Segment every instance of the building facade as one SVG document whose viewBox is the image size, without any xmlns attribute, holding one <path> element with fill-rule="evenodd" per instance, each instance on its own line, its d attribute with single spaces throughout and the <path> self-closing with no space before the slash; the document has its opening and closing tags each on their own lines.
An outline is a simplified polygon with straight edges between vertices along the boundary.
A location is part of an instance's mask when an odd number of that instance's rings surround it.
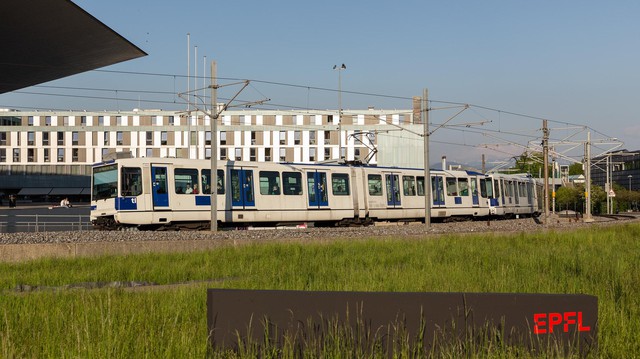
<svg viewBox="0 0 640 359">
<path fill-rule="evenodd" d="M 91 165 L 113 157 L 117 153 L 129 152 L 133 157 L 145 157 L 209 159 L 211 155 L 211 118 L 200 113 L 154 110 L 135 110 L 127 112 L 42 111 L 34 112 L 3 110 L 0 114 L 0 192 L 7 194 L 20 194 L 41 193 L 61 187 L 65 189 L 51 192 L 62 195 L 88 194 Z M 421 132 L 420 109 L 400 110 L 382 110 L 368 109 L 359 111 L 343 111 L 341 120 L 336 111 L 303 111 L 251 110 L 225 111 L 217 122 L 218 159 L 223 160 L 312 163 L 343 158 L 347 160 L 359 160 L 373 164 L 395 166 L 422 167 L 422 138 L 410 132 Z"/>
<path fill-rule="evenodd" d="M 606 189 L 605 184 L 607 180 L 607 169 L 609 172 L 609 177 L 611 182 L 619 185 L 626 189 L 636 191 L 640 190 L 640 150 L 633 151 L 622 150 L 591 159 L 592 164 L 591 177 L 592 183 Z"/>
</svg>

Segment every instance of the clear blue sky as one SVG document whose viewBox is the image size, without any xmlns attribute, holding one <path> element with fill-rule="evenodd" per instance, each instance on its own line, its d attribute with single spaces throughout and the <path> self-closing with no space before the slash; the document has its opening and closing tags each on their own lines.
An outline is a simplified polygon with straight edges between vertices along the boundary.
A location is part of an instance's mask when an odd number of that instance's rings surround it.
<svg viewBox="0 0 640 359">
<path fill-rule="evenodd" d="M 409 100 L 352 94 L 348 92 L 381 94 L 406 98 L 422 95 L 422 88 L 428 88 L 430 100 L 468 103 L 503 111 L 470 110 L 452 122 L 491 120 L 486 126 L 499 131 L 537 131 L 541 126 L 540 118 L 550 119 L 552 128 L 564 127 L 561 122 L 584 125 L 625 142 L 624 148 L 640 150 L 640 124 L 637 105 L 640 101 L 640 2 L 634 1 L 358 1 L 255 1 L 75 0 L 77 4 L 149 54 L 145 57 L 109 67 L 104 70 L 176 75 L 166 76 L 92 72 L 45 84 L 56 86 L 98 88 L 117 90 L 102 93 L 35 87 L 0 96 L 0 107 L 74 109 L 185 108 L 183 102 L 173 94 L 151 95 L 148 91 L 181 92 L 186 90 L 187 56 L 187 33 L 190 33 L 192 72 L 195 64 L 193 46 L 198 46 L 198 70 L 202 76 L 203 56 L 218 61 L 218 77 L 259 80 L 299 85 L 303 88 L 256 83 L 240 96 L 244 100 L 271 99 L 271 107 L 337 109 L 337 92 L 317 90 L 313 88 L 338 89 L 338 75 L 332 65 L 346 63 L 347 69 L 342 71 L 343 109 L 362 109 L 368 106 L 385 109 L 410 108 Z M 501 141 L 469 132 L 443 130 L 434 134 L 433 140 L 471 145 Z M 468 146 L 447 146 L 433 142 L 442 154 L 454 152 L 462 158 L 472 152 Z M 456 111 L 433 111 L 433 122 L 442 122 Z M 157 98 L 167 103 L 133 103 L 126 100 Z M 571 130 L 552 130 L 552 137 L 560 138 L 570 135 Z M 66 94 L 70 97 L 27 94 L 23 92 Z M 107 100 L 82 98 L 79 94 L 111 98 Z M 509 116 L 507 112 L 530 115 L 536 118 Z M 432 107 L 444 106 L 434 101 Z"/>
</svg>

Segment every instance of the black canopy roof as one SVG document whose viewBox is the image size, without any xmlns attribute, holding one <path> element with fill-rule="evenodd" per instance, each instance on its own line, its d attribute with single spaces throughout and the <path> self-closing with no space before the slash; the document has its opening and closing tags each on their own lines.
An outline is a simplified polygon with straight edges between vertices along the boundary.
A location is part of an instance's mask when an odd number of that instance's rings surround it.
<svg viewBox="0 0 640 359">
<path fill-rule="evenodd" d="M 75 4 L 67 0 L 2 0 L 0 7 L 0 44 L 2 51 L 0 58 L 0 93 L 7 92 L 87 71 L 143 56 L 147 54 Z"/>
</svg>

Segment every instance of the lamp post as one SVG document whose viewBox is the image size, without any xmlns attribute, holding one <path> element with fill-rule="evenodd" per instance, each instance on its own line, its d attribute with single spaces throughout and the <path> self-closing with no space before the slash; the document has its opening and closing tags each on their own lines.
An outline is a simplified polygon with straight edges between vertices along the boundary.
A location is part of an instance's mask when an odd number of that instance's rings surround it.
<svg viewBox="0 0 640 359">
<path fill-rule="evenodd" d="M 338 103 L 339 107 L 338 120 L 338 128 L 339 150 L 339 158 L 341 159 L 343 158 L 342 151 L 342 135 L 341 126 L 342 106 L 341 83 L 341 72 L 346 69 L 346 65 L 344 63 L 339 66 L 337 65 L 333 65 L 333 69 L 338 71 Z"/>
<path fill-rule="evenodd" d="M 631 191 L 631 181 L 633 176 L 632 175 L 628 175 L 629 183 L 629 191 Z"/>
</svg>

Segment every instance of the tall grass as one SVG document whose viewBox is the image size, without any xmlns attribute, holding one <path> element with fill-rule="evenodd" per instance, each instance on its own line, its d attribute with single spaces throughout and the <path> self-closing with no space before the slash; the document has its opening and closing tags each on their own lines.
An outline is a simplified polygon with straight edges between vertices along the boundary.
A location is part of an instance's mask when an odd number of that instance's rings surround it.
<svg viewBox="0 0 640 359">
<path fill-rule="evenodd" d="M 574 293 L 597 295 L 599 299 L 599 356 L 608 357 L 640 356 L 640 224 L 629 225 L 564 232 L 523 233 L 510 235 L 485 234 L 417 239 L 374 239 L 246 244 L 197 253 L 179 254 L 154 254 L 92 258 L 41 260 L 17 264 L 0 263 L 0 357 L 181 357 L 226 356 L 231 354 L 208 351 L 206 320 L 206 288 L 278 289 L 297 290 L 360 291 Z M 195 283 L 142 289 L 107 288 L 90 290 L 76 289 L 56 289 L 73 282 L 147 281 L 158 284 Z M 19 284 L 51 288 L 25 293 L 14 291 Z M 500 348 L 491 355 L 499 356 L 524 355 L 509 348 Z"/>
</svg>

